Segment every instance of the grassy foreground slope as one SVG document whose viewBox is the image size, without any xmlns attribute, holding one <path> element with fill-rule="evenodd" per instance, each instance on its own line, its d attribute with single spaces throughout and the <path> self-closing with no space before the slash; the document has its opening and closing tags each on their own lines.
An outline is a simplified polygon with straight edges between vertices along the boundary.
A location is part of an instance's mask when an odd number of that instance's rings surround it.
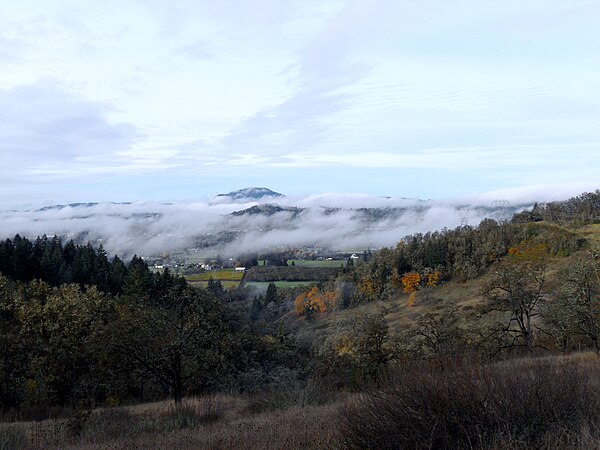
<svg viewBox="0 0 600 450">
<path fill-rule="evenodd" d="M 38 422 L 20 422 L 9 424 L 0 424 L 0 448 L 5 449 L 155 449 L 235 449 L 334 448 L 336 428 L 326 425 L 335 422 L 338 413 L 337 404 L 317 406 L 293 406 L 284 410 L 276 409 L 253 413 L 252 407 L 258 402 L 248 398 L 223 395 L 213 395 L 199 398 L 188 398 L 177 408 L 167 401 L 128 407 L 119 407 L 83 412 L 69 418 L 49 420 Z"/>
<path fill-rule="evenodd" d="M 78 413 L 69 417 L 37 422 L 18 422 L 0 425 L 0 447 L 31 449 L 146 449 L 161 448 L 194 449 L 358 449 L 369 448 L 386 449 L 455 448 L 504 449 L 550 448 L 583 449 L 600 448 L 600 402 L 600 367 L 595 354 L 583 353 L 569 356 L 529 358 L 491 363 L 472 361 L 415 364 L 394 370 L 384 379 L 356 394 L 345 394 L 327 398 L 308 391 L 262 395 L 253 397 L 222 395 L 188 398 L 177 408 L 170 402 L 160 402 L 128 407 L 116 407 Z"/>
</svg>

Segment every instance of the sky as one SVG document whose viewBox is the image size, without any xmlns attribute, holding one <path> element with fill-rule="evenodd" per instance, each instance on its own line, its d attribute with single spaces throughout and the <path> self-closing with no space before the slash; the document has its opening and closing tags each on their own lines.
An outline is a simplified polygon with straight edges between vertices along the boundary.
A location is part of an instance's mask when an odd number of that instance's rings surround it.
<svg viewBox="0 0 600 450">
<path fill-rule="evenodd" d="M 491 192 L 566 197 L 600 186 L 600 0 L 455 0 L 251 0 L 136 1 L 22 0 L 0 2 L 0 205 L 3 209 L 21 206 L 92 201 L 154 201 L 203 199 L 247 186 L 265 186 L 292 196 L 351 192 L 385 196 L 445 199 Z"/>
</svg>

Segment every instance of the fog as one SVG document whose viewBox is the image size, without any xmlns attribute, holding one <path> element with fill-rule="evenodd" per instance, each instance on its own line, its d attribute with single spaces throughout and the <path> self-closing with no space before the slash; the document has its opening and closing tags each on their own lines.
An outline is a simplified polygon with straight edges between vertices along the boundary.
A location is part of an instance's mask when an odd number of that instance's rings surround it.
<svg viewBox="0 0 600 450">
<path fill-rule="evenodd" d="M 109 254 L 117 254 L 128 259 L 134 254 L 149 256 L 171 253 L 191 247 L 208 248 L 223 255 L 232 256 L 284 247 L 317 247 L 343 251 L 392 246 L 408 234 L 451 228 L 464 224 L 476 225 L 485 218 L 508 219 L 514 212 L 530 206 L 531 202 L 495 205 L 487 197 L 442 201 L 379 197 L 359 194 L 340 194 L 331 193 L 304 197 L 280 197 L 256 201 L 232 201 L 223 197 L 197 202 L 192 201 L 171 203 L 144 202 L 136 203 L 103 203 L 66 206 L 55 206 L 32 210 L 0 212 L 0 219 L 3 224 L 0 237 L 9 238 L 17 234 L 31 238 L 43 235 L 57 235 L 64 239 L 73 239 L 80 244 L 89 241 L 95 244 L 102 244 Z M 276 205 L 276 209 L 261 213 L 230 214 L 256 206 Z"/>
</svg>

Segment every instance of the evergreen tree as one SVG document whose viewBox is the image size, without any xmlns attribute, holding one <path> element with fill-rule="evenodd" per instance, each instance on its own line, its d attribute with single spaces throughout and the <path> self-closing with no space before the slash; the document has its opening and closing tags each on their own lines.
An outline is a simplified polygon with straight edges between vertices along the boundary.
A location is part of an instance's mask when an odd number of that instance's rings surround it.
<svg viewBox="0 0 600 450">
<path fill-rule="evenodd" d="M 276 284 L 272 282 L 268 285 L 265 298 L 265 304 L 273 303 L 274 304 L 278 304 L 279 302 L 279 297 L 277 289 Z"/>
</svg>

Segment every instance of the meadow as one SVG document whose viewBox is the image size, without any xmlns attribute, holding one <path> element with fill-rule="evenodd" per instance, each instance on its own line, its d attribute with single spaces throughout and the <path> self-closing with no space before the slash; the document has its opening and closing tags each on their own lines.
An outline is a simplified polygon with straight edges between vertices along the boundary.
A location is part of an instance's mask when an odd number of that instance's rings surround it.
<svg viewBox="0 0 600 450">
<path fill-rule="evenodd" d="M 244 277 L 244 272 L 236 271 L 231 268 L 223 268 L 221 269 L 216 269 L 195 274 L 184 276 L 189 281 L 207 281 L 211 279 L 222 281 L 239 281 Z"/>
</svg>

